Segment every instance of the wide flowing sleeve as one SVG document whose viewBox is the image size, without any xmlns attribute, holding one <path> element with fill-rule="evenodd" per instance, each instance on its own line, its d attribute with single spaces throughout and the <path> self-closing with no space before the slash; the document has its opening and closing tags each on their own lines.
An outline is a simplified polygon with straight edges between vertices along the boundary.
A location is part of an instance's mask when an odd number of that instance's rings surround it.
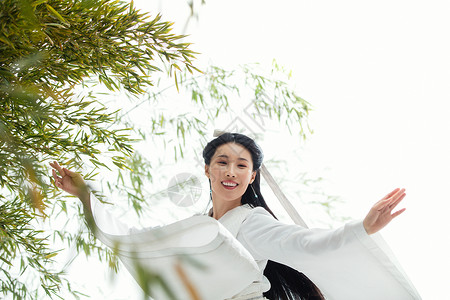
<svg viewBox="0 0 450 300">
<path fill-rule="evenodd" d="M 144 231 L 150 228 L 140 228 L 131 226 L 123 222 L 121 222 L 113 212 L 113 206 L 100 202 L 91 191 L 90 196 L 91 210 L 96 229 L 107 235 L 127 235 Z"/>
<path fill-rule="evenodd" d="M 334 300 L 369 299 L 397 300 L 408 299 L 422 299 L 400 266 L 392 252 L 379 234 L 368 235 L 365 230 L 361 221 L 351 222 L 340 228 L 331 230 L 323 229 L 309 229 L 294 225 L 286 225 L 276 220 L 266 211 L 262 208 L 255 208 L 242 224 L 237 239 L 246 247 L 256 260 L 269 259 L 289 266 L 305 274 L 317 285 L 328 299 Z"/>
<path fill-rule="evenodd" d="M 91 192 L 91 211 L 94 223 L 90 225 L 96 237 L 103 243 L 115 251 L 125 267 L 144 290 L 149 290 L 149 278 L 156 282 L 161 281 L 165 284 L 152 284 L 149 292 L 153 299 L 169 299 L 169 294 L 173 295 L 172 299 L 228 299 L 239 293 L 254 282 L 258 282 L 262 276 L 257 264 L 249 253 L 222 224 L 209 216 L 198 215 L 163 226 L 143 228 L 131 227 L 115 218 L 111 211 L 111 206 L 101 203 Z"/>
</svg>

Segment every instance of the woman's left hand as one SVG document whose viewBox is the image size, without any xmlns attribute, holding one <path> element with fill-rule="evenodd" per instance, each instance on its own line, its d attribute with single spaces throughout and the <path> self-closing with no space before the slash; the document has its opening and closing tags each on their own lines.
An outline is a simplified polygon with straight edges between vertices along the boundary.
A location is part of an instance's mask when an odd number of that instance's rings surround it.
<svg viewBox="0 0 450 300">
<path fill-rule="evenodd" d="M 391 212 L 406 195 L 404 189 L 397 188 L 388 194 L 373 206 L 364 220 L 363 223 L 365 229 L 368 234 L 372 234 L 377 232 L 387 225 L 390 221 L 405 211 L 405 208 L 399 210 L 394 213 Z"/>
</svg>

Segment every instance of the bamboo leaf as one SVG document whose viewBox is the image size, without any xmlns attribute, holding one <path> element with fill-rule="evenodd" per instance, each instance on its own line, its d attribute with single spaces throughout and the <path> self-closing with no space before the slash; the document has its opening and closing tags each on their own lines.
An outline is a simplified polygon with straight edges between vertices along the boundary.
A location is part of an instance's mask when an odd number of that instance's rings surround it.
<svg viewBox="0 0 450 300">
<path fill-rule="evenodd" d="M 58 19 L 63 23 L 67 25 L 68 25 L 68 23 L 54 8 L 48 4 L 46 4 L 47 9 Z"/>
</svg>

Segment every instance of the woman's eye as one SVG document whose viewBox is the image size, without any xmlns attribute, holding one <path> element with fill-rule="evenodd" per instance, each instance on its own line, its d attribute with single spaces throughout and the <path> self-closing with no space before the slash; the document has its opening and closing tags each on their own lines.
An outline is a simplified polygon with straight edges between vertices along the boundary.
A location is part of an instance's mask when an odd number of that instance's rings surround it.
<svg viewBox="0 0 450 300">
<path fill-rule="evenodd" d="M 228 163 L 224 161 L 218 161 L 217 164 L 224 165 L 225 165 Z M 243 168 L 248 167 L 246 165 L 240 164 L 237 166 Z"/>
</svg>

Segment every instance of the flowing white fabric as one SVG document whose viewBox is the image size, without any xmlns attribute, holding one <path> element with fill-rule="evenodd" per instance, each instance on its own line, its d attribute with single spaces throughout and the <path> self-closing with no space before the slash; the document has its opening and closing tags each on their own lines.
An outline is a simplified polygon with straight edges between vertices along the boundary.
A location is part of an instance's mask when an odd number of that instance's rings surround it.
<svg viewBox="0 0 450 300">
<path fill-rule="evenodd" d="M 143 267 L 160 274 L 175 292 L 179 299 L 190 299 L 188 288 L 177 272 L 175 266 L 180 265 L 188 276 L 189 281 L 203 300 L 231 299 L 236 300 L 263 299 L 262 293 L 270 289 L 270 282 L 262 275 L 268 260 L 276 261 L 294 268 L 308 276 L 321 290 L 328 300 L 394 300 L 421 299 L 414 287 L 379 234 L 369 236 L 365 231 L 361 222 L 353 222 L 335 230 L 309 229 L 296 225 L 286 225 L 274 219 L 267 211 L 259 207 L 253 209 L 246 205 L 228 211 L 218 222 L 212 218 L 204 216 L 196 216 L 159 228 L 139 230 L 127 227 L 113 218 L 92 195 L 92 210 L 98 229 L 96 236 L 109 247 L 118 249 L 119 256 L 132 275 L 139 281 L 139 268 Z M 207 268 L 201 270 L 189 261 L 195 260 Z M 163 291 L 158 289 L 156 299 L 165 299 Z"/>
<path fill-rule="evenodd" d="M 238 300 L 263 299 L 263 292 L 270 290 L 270 283 L 267 279 L 263 274 L 265 268 L 267 263 L 266 259 L 261 260 L 255 260 L 258 266 L 260 274 L 259 278 L 255 280 L 249 285 L 235 296 L 230 299 L 234 300 Z M 233 209 L 229 211 L 223 216 L 218 220 L 235 238 L 237 236 L 240 230 L 243 223 L 252 212 L 251 206 L 247 205 L 243 205 Z"/>
<path fill-rule="evenodd" d="M 240 300 L 253 298 L 260 299 L 262 295 L 260 290 L 246 298 L 232 298 L 232 297 L 261 279 L 261 271 L 249 253 L 235 238 L 228 230 L 213 218 L 206 216 L 195 216 L 163 227 L 142 229 L 130 228 L 113 218 L 108 209 L 91 194 L 91 207 L 95 222 L 94 232 L 97 238 L 109 247 L 117 252 L 120 259 L 131 274 L 145 291 L 145 277 L 154 274 L 160 276 L 167 285 L 176 298 L 181 300 L 190 299 L 217 300 L 231 298 Z M 152 285 L 151 296 L 158 300 L 168 299 L 167 293 L 161 285 Z"/>
<path fill-rule="evenodd" d="M 251 210 L 238 232 L 237 239 L 247 249 L 257 262 L 269 259 L 289 266 L 305 274 L 321 289 L 328 300 L 381 300 L 401 300 L 422 299 L 398 263 L 392 252 L 382 238 L 380 234 L 368 235 L 362 225 L 362 221 L 349 223 L 342 227 L 334 230 L 316 229 L 308 229 L 295 225 L 286 225 L 276 220 L 263 208 L 258 207 Z"/>
</svg>

